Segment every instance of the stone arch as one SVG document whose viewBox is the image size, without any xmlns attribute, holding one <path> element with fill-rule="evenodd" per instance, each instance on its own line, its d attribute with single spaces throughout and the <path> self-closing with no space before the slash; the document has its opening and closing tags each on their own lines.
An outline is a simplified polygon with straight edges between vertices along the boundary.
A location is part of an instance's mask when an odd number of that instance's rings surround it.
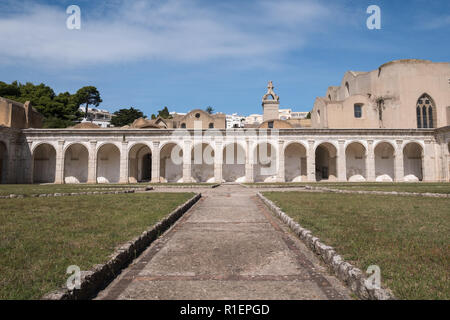
<svg viewBox="0 0 450 320">
<path fill-rule="evenodd" d="M 276 182 L 277 170 L 277 152 L 276 148 L 269 142 L 261 142 L 255 146 L 253 153 L 253 174 L 255 182 Z"/>
<path fill-rule="evenodd" d="M 8 165 L 8 152 L 6 144 L 4 142 L 0 141 L 0 184 L 2 184 L 7 183 Z"/>
<path fill-rule="evenodd" d="M 285 182 L 295 182 L 306 181 L 307 177 L 307 152 L 306 148 L 302 143 L 294 142 L 289 144 L 285 147 L 284 151 L 285 163 L 284 161 L 285 169 Z"/>
<path fill-rule="evenodd" d="M 361 182 L 367 180 L 366 165 L 366 154 L 367 152 L 365 147 L 362 143 L 358 142 L 352 142 L 347 145 L 345 153 L 346 159 L 346 168 L 347 180 L 351 182 Z"/>
<path fill-rule="evenodd" d="M 32 157 L 33 161 L 33 183 L 55 183 L 56 171 L 56 151 L 53 145 L 46 143 L 41 143 L 34 148 Z"/>
<path fill-rule="evenodd" d="M 222 174 L 224 182 L 245 182 L 245 173 L 246 153 L 244 148 L 241 144 L 234 142 L 236 143 L 230 143 L 224 146 L 222 154 L 222 160 L 223 158 L 222 167 Z"/>
<path fill-rule="evenodd" d="M 408 142 L 403 148 L 403 159 L 404 177 L 404 181 L 423 181 L 423 147 L 419 143 L 415 142 Z"/>
<path fill-rule="evenodd" d="M 183 174 L 183 148 L 176 143 L 172 142 L 167 142 L 162 145 L 160 151 L 160 174 L 161 178 L 160 181 L 165 182 L 182 182 Z"/>
<path fill-rule="evenodd" d="M 80 143 L 73 143 L 66 148 L 64 154 L 64 182 L 68 184 L 77 183 L 86 183 L 88 180 L 89 154 L 88 148 L 84 145 Z"/>
<path fill-rule="evenodd" d="M 101 145 L 98 149 L 97 154 L 97 183 L 119 183 L 120 177 L 120 149 L 114 144 L 110 143 L 106 143 Z"/>
<path fill-rule="evenodd" d="M 191 178 L 196 182 L 214 182 L 214 163 L 215 153 L 214 149 L 210 144 L 206 143 L 198 143 L 192 147 L 191 152 Z"/>
<path fill-rule="evenodd" d="M 395 177 L 395 148 L 390 142 L 383 141 L 375 145 L 374 149 L 375 167 L 375 177 L 377 182 L 393 182 Z"/>
<path fill-rule="evenodd" d="M 143 143 L 135 143 L 129 150 L 129 179 L 130 183 L 147 182 L 152 181 L 152 153 L 151 149 L 147 144 Z"/>
<path fill-rule="evenodd" d="M 320 144 L 316 147 L 315 154 L 315 161 L 316 181 L 326 180 L 333 181 L 337 181 L 337 149 L 331 142 L 325 142 Z"/>
</svg>

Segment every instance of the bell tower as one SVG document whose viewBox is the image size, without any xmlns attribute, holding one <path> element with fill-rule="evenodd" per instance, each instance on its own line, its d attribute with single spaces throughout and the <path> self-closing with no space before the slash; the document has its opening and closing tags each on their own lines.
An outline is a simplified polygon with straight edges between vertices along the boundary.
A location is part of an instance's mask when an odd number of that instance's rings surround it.
<svg viewBox="0 0 450 320">
<path fill-rule="evenodd" d="M 267 93 L 263 96 L 262 102 L 263 112 L 263 121 L 278 119 L 279 119 L 279 96 L 275 94 L 273 90 L 274 88 L 272 81 L 269 81 L 268 85 L 268 89 Z"/>
</svg>

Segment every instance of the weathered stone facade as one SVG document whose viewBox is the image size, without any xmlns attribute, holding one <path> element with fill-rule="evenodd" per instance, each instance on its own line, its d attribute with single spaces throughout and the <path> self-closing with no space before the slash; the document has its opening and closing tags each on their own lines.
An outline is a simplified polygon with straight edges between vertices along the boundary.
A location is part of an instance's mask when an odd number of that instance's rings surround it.
<svg viewBox="0 0 450 320">
<path fill-rule="evenodd" d="M 225 129 L 225 114 L 211 115 L 199 109 L 173 119 L 137 120 L 128 127 L 102 129 L 85 125 L 66 129 L 25 129 L 30 126 L 16 126 L 0 127 L 0 182 L 5 183 L 124 183 L 144 181 L 161 182 L 245 182 L 356 181 L 450 181 L 450 89 L 450 64 L 418 60 L 402 60 L 388 63 L 371 72 L 347 72 L 340 87 L 329 87 L 326 97 L 317 99 L 312 114 L 312 128 L 303 128 L 301 123 L 278 119 L 279 101 L 271 81 L 262 100 L 265 122 L 257 129 Z"/>
<path fill-rule="evenodd" d="M 184 130 L 132 129 L 33 129 L 19 130 L 1 127 L 0 132 L 0 158 L 2 162 L 1 181 L 11 183 L 123 183 L 141 181 L 164 182 L 261 182 L 318 181 L 322 180 L 337 181 L 450 181 L 450 128 L 410 130 L 406 129 L 288 129 Z"/>
</svg>

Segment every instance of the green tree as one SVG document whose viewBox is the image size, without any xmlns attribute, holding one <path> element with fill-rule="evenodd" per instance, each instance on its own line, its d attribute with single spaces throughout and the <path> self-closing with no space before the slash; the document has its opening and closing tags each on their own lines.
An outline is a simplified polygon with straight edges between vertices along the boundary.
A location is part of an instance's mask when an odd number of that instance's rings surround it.
<svg viewBox="0 0 450 320">
<path fill-rule="evenodd" d="M 22 84 L 15 81 L 9 84 L 0 81 L 0 96 L 23 103 L 27 101 L 30 101 L 33 107 L 44 116 L 44 121 L 43 126 L 46 128 L 62 128 L 73 125 L 75 121 L 79 120 L 82 115 L 79 111 L 79 105 L 75 96 L 67 92 L 56 95 L 52 88 L 43 84 L 35 85 L 31 83 Z"/>
<path fill-rule="evenodd" d="M 111 124 L 117 127 L 121 127 L 130 124 L 137 119 L 141 118 L 146 118 L 146 117 L 143 113 L 143 112 L 138 109 L 132 107 L 128 109 L 121 109 L 118 111 L 114 112 L 114 114 L 111 120 Z"/>
<path fill-rule="evenodd" d="M 77 100 L 78 105 L 86 104 L 85 105 L 85 116 L 87 119 L 88 110 L 88 106 L 91 105 L 98 107 L 98 106 L 102 101 L 100 94 L 96 87 L 92 86 L 86 86 L 80 89 L 79 89 L 75 95 Z"/>
<path fill-rule="evenodd" d="M 214 111 L 213 107 L 209 106 L 208 107 L 207 106 L 205 110 L 208 114 L 212 114 Z"/>
<path fill-rule="evenodd" d="M 170 119 L 173 117 L 170 114 L 170 113 L 167 106 L 166 105 L 163 109 L 158 111 L 158 115 L 152 114 L 151 119 L 157 119 L 155 118 L 160 117 L 164 119 Z"/>
<path fill-rule="evenodd" d="M 306 119 L 311 119 L 311 112 L 308 112 L 307 117 L 306 115 Z"/>
</svg>

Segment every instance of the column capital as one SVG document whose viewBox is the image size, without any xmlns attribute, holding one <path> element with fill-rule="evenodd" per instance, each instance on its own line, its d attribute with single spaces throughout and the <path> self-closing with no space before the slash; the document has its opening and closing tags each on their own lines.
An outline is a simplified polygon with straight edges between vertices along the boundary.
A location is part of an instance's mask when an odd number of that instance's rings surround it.
<svg viewBox="0 0 450 320">
<path fill-rule="evenodd" d="M 397 145 L 400 146 L 403 144 L 403 140 L 399 139 L 397 140 L 396 141 Z"/>
<path fill-rule="evenodd" d="M 345 144 L 346 140 L 338 140 L 338 144 L 341 145 Z"/>
</svg>

